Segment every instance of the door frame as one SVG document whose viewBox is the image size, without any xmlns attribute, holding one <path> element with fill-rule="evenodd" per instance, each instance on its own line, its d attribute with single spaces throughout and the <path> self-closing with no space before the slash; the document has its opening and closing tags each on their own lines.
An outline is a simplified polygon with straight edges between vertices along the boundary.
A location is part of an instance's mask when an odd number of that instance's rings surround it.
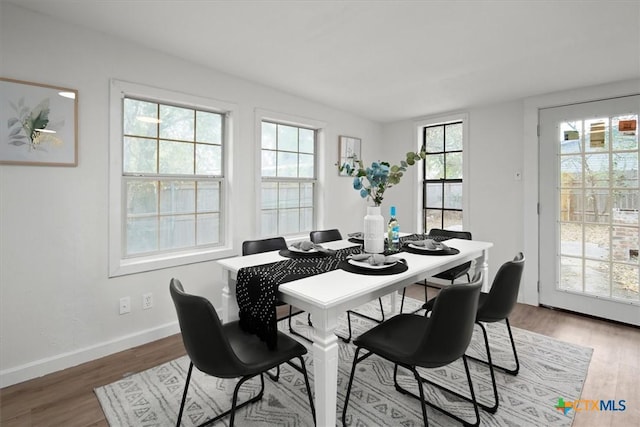
<svg viewBox="0 0 640 427">
<path fill-rule="evenodd" d="M 519 301 L 531 305 L 539 305 L 539 294 L 538 290 L 539 274 L 539 236 L 538 213 L 539 189 L 538 181 L 539 173 L 538 137 L 537 132 L 539 109 L 554 107 L 575 103 L 593 101 L 603 99 L 640 93 L 640 79 L 634 79 L 625 81 L 531 97 L 524 99 L 523 141 L 523 189 L 524 193 L 523 204 L 524 253 L 526 254 L 528 267 L 524 271 Z"/>
<path fill-rule="evenodd" d="M 539 137 L 539 153 L 545 153 L 538 163 L 543 165 L 539 181 L 546 185 L 544 189 L 540 189 L 539 198 L 541 202 L 539 221 L 544 228 L 540 230 L 540 243 L 546 243 L 544 254 L 540 256 L 541 280 L 539 291 L 540 302 L 551 306 L 640 326 L 640 301 L 626 301 L 613 298 L 575 291 L 557 289 L 561 273 L 558 258 L 561 245 L 559 241 L 559 204 L 558 143 L 560 135 L 557 124 L 568 121 L 579 121 L 605 117 L 613 117 L 629 112 L 631 108 L 636 114 L 640 113 L 640 95 L 625 96 L 572 104 L 540 110 L 539 117 L 541 129 Z M 610 148 L 607 144 L 607 150 L 598 150 L 590 151 L 586 148 L 582 148 L 586 154 L 610 154 Z M 615 229 L 616 223 L 596 223 Z M 567 223 L 582 224 L 582 220 L 573 223 L 570 219 Z M 581 139 L 585 137 L 582 133 L 589 130 L 581 130 Z M 580 280 L 588 280 L 588 278 L 581 275 Z M 591 187 L 580 187 L 586 191 Z M 614 251 L 613 242 L 609 250 Z M 603 261 L 611 263 L 611 258 Z M 609 190 L 611 187 L 602 187 Z M 588 243 L 581 240 L 582 244 Z"/>
</svg>

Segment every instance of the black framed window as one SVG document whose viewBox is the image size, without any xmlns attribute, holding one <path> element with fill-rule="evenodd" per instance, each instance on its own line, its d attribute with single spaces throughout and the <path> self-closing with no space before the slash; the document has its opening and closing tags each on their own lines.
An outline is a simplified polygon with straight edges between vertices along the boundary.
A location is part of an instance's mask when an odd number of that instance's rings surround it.
<svg viewBox="0 0 640 427">
<path fill-rule="evenodd" d="M 426 152 L 426 156 L 423 166 L 423 226 L 426 233 L 432 228 L 453 229 L 463 229 L 463 223 L 463 125 L 462 121 L 451 122 L 426 126 L 423 129 L 423 146 Z"/>
</svg>

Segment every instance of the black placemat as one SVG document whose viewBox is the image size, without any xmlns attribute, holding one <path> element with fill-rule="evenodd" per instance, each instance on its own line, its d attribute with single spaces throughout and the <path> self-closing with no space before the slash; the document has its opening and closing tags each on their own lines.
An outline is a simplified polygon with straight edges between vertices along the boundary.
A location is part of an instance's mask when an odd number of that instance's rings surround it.
<svg viewBox="0 0 640 427">
<path fill-rule="evenodd" d="M 403 246 L 402 250 L 411 253 L 423 255 L 433 255 L 437 256 L 454 255 L 460 252 L 457 248 L 450 247 L 446 250 L 435 250 L 417 249 L 409 246 L 410 242 L 406 242 Z"/>
<path fill-rule="evenodd" d="M 366 275 L 389 275 L 398 274 L 404 272 L 408 270 L 408 266 L 406 265 L 406 261 L 402 260 L 398 262 L 392 266 L 388 268 L 380 269 L 369 269 L 356 266 L 349 263 L 348 260 L 342 260 L 338 266 L 341 269 L 352 273 Z"/>
<path fill-rule="evenodd" d="M 303 258 L 312 258 L 316 257 L 318 258 L 335 255 L 335 253 L 329 253 L 320 251 L 312 252 L 297 252 L 291 251 L 287 249 L 282 249 L 278 252 L 281 256 L 294 259 Z"/>
</svg>

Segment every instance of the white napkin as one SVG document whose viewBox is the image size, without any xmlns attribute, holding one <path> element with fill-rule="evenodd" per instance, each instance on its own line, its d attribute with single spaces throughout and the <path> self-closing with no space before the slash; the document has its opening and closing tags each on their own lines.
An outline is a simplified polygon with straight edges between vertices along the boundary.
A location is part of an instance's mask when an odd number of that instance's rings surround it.
<svg viewBox="0 0 640 427">
<path fill-rule="evenodd" d="M 315 249 L 315 244 L 310 241 L 302 241 L 294 243 L 291 246 L 297 249 L 304 251 L 309 251 L 313 249 Z"/>
<path fill-rule="evenodd" d="M 423 247 L 430 250 L 449 250 L 449 247 L 443 243 L 442 242 L 438 242 L 432 239 L 425 239 L 427 240 L 422 240 L 412 241 L 408 243 L 418 246 Z"/>
<path fill-rule="evenodd" d="M 366 262 L 374 266 L 378 266 L 385 265 L 394 264 L 400 261 L 400 258 L 392 256 L 386 256 L 382 254 L 371 254 L 364 253 L 360 254 L 354 254 L 349 257 L 355 261 Z"/>
<path fill-rule="evenodd" d="M 294 243 L 291 246 L 295 248 L 305 252 L 310 251 L 314 249 L 320 252 L 331 254 L 335 252 L 334 250 L 328 249 L 318 244 L 314 244 L 313 242 L 309 241 L 302 241 Z"/>
</svg>

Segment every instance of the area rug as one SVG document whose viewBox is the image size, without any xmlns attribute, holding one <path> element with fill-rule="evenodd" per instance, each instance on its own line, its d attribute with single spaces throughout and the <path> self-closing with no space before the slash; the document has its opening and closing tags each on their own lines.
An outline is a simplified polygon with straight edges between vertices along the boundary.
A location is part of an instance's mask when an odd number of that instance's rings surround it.
<svg viewBox="0 0 640 427">
<path fill-rule="evenodd" d="M 500 407 L 494 415 L 480 410 L 481 426 L 571 426 L 574 411 L 565 414 L 556 408 L 559 399 L 570 401 L 579 400 L 593 350 L 516 328 L 512 328 L 520 361 L 520 373 L 514 377 L 496 370 Z M 154 427 L 175 425 L 190 359 L 186 356 L 130 376 L 95 390 L 109 424 L 114 427 L 137 426 Z M 419 402 L 396 391 L 393 384 L 393 365 L 373 355 L 358 365 L 348 409 L 347 425 L 360 427 L 387 426 L 423 426 Z M 313 426 L 303 376 L 287 365 L 282 365 L 280 380 L 276 383 L 265 376 L 265 392 L 262 400 L 237 411 L 236 426 Z M 182 426 L 196 426 L 229 407 L 234 383 L 205 375 L 194 369 Z M 423 376 L 469 396 L 463 365 L 461 361 L 439 369 L 423 370 Z M 494 362 L 512 367 L 511 350 L 505 324 L 487 324 Z M 355 347 L 339 340 L 339 359 L 337 425 L 341 425 L 341 414 Z M 427 399 L 472 422 L 474 414 L 471 404 L 425 384 Z M 475 392 L 480 402 L 490 404 L 493 396 L 489 371 L 485 365 L 470 360 L 469 365 Z M 481 330 L 477 327 L 467 354 L 486 358 Z M 429 407 L 428 415 L 430 426 L 460 425 L 456 421 Z M 255 395 L 261 385 L 258 378 L 241 386 L 240 402 Z M 355 337 L 376 324 L 357 316 L 351 316 Z M 311 336 L 311 330 L 306 321 L 306 313 L 295 318 L 295 329 Z M 379 305 L 377 301 L 357 309 L 373 316 L 379 316 Z M 402 385 L 417 390 L 410 373 L 400 371 Z M 405 298 L 405 311 L 420 307 L 421 302 Z M 309 353 L 305 359 L 313 383 L 313 364 Z M 341 319 L 338 334 L 346 335 L 346 316 Z M 385 311 L 389 312 L 389 299 L 384 297 Z M 227 418 L 220 421 L 215 425 L 229 425 Z M 287 322 L 280 322 L 283 331 Z"/>
</svg>

